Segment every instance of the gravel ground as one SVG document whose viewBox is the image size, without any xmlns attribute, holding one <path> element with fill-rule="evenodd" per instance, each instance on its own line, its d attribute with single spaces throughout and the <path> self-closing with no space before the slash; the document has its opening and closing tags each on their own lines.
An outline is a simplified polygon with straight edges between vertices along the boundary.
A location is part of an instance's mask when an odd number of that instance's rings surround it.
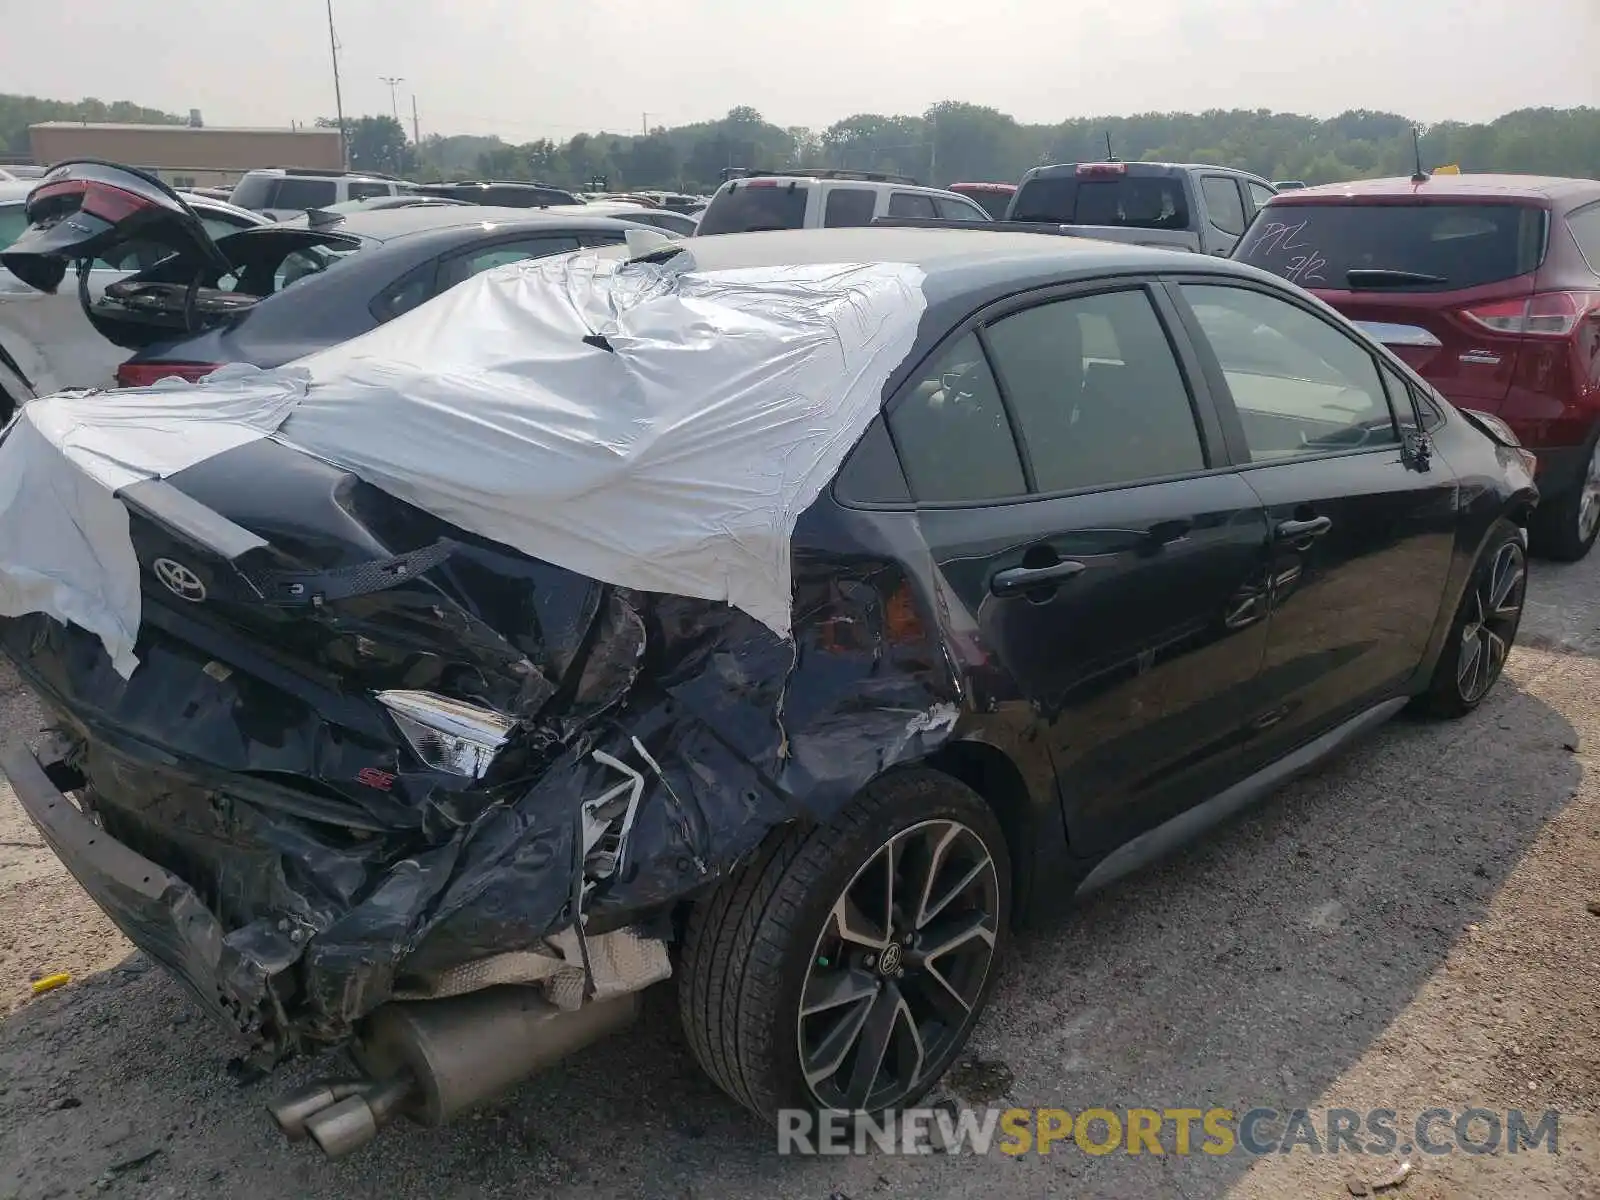
<svg viewBox="0 0 1600 1200">
<path fill-rule="evenodd" d="M 1402 719 L 1163 867 L 1144 873 L 1020 940 L 971 1049 L 982 1068 L 962 1070 L 953 1084 L 975 1102 L 1064 1107 L 1391 1108 L 1412 1116 L 1427 1107 L 1560 1110 L 1560 1153 L 1410 1155 L 1417 1170 L 1392 1196 L 1434 1198 L 1600 1195 L 1600 914 L 1600 782 L 1588 759 L 1600 751 L 1600 554 L 1584 565 L 1537 570 L 1522 645 L 1491 701 L 1464 723 L 1437 726 Z M 0 783 L 0 1199 L 109 1194 L 143 1197 L 274 1196 L 450 1200 L 492 1196 L 835 1199 L 1032 1196 L 1270 1198 L 1347 1196 L 1351 1176 L 1378 1183 L 1399 1159 L 1319 1155 L 1087 1156 L 1070 1147 L 1047 1156 L 778 1158 L 771 1138 L 700 1076 L 677 1032 L 670 987 L 649 996 L 646 1021 L 446 1131 L 394 1128 L 358 1156 L 333 1164 L 281 1141 L 260 1108 L 272 1092 L 335 1064 L 310 1062 L 266 1085 L 236 1085 L 225 1069 L 230 1046 L 161 973 L 131 949 L 58 866 Z M 0 733 L 35 730 L 39 714 L 9 675 L 0 674 Z M 69 986 L 29 999 L 29 978 L 66 969 Z"/>
</svg>

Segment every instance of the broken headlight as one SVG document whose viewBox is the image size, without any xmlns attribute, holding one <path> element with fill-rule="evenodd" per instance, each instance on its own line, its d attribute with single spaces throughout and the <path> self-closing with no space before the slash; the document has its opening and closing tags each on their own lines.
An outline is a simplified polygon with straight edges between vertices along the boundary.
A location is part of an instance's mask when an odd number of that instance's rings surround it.
<svg viewBox="0 0 1600 1200">
<path fill-rule="evenodd" d="M 488 770 L 498 752 L 507 743 L 515 721 L 494 711 L 425 691 L 390 690 L 376 693 L 376 698 L 389 712 L 400 732 L 418 756 L 432 768 L 479 780 Z"/>
</svg>

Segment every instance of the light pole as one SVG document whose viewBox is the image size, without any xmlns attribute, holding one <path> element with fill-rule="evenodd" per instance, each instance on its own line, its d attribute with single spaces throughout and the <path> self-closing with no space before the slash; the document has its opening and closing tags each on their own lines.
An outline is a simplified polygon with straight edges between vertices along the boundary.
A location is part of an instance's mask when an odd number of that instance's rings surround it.
<svg viewBox="0 0 1600 1200">
<path fill-rule="evenodd" d="M 394 118 L 398 124 L 399 120 L 396 92 L 398 85 L 404 81 L 404 77 L 394 77 L 382 76 L 379 80 L 389 86 L 391 94 L 391 104 Z"/>
<path fill-rule="evenodd" d="M 326 0 L 326 4 L 336 104 L 336 117 L 338 129 L 341 164 L 342 169 L 349 169 L 348 148 L 343 110 L 338 57 L 339 48 L 334 25 L 332 5 L 332 0 Z"/>
</svg>

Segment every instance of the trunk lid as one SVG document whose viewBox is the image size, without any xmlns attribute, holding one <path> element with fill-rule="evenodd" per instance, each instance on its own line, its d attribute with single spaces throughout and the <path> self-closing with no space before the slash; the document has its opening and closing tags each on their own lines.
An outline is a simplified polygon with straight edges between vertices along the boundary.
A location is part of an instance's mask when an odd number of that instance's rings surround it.
<svg viewBox="0 0 1600 1200">
<path fill-rule="evenodd" d="M 108 285 L 97 295 L 90 287 L 87 272 L 79 275 L 78 293 L 81 306 L 97 333 L 119 347 L 136 350 L 227 322 L 294 278 L 329 266 L 336 250 L 353 250 L 361 244 L 357 237 L 323 230 L 267 227 L 247 229 L 213 241 L 199 216 L 167 184 L 134 168 L 92 160 L 74 160 L 53 167 L 30 194 L 25 206 L 29 228 L 0 254 L 0 262 L 23 282 L 42 292 L 55 293 L 74 263 L 85 263 L 138 246 L 141 260 L 156 259 L 154 265 Z"/>
<path fill-rule="evenodd" d="M 1262 212 L 1235 250 L 1234 258 L 1270 271 L 1309 290 L 1382 341 L 1452 401 L 1493 412 L 1499 409 L 1509 393 L 1522 343 L 1519 335 L 1497 331 L 1488 321 L 1503 306 L 1526 301 L 1533 294 L 1546 243 L 1547 213 L 1535 205 L 1502 199 L 1340 196 L 1310 200 L 1275 201 Z"/>
</svg>

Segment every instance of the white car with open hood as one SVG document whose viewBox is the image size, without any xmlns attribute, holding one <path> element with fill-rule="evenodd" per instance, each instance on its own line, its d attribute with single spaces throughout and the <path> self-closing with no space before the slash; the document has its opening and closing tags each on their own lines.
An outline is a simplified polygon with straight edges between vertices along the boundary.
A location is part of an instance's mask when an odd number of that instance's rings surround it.
<svg viewBox="0 0 1600 1200">
<path fill-rule="evenodd" d="M 69 388 L 112 386 L 116 369 L 128 353 L 95 330 L 81 301 L 80 285 L 92 304 L 108 286 L 168 256 L 167 248 L 134 238 L 83 260 L 88 270 L 81 276 L 63 280 L 51 290 L 40 289 L 0 264 L 0 424 L 23 400 Z M 221 239 L 236 231 L 272 224 L 270 218 L 235 205 L 191 192 L 182 196 L 213 238 Z M 55 182 L 48 175 L 43 180 L 0 181 L 0 253 L 28 228 L 27 197 Z M 114 189 L 104 192 L 101 203 L 116 204 Z M 166 190 L 157 180 L 149 179 L 151 185 Z"/>
</svg>

